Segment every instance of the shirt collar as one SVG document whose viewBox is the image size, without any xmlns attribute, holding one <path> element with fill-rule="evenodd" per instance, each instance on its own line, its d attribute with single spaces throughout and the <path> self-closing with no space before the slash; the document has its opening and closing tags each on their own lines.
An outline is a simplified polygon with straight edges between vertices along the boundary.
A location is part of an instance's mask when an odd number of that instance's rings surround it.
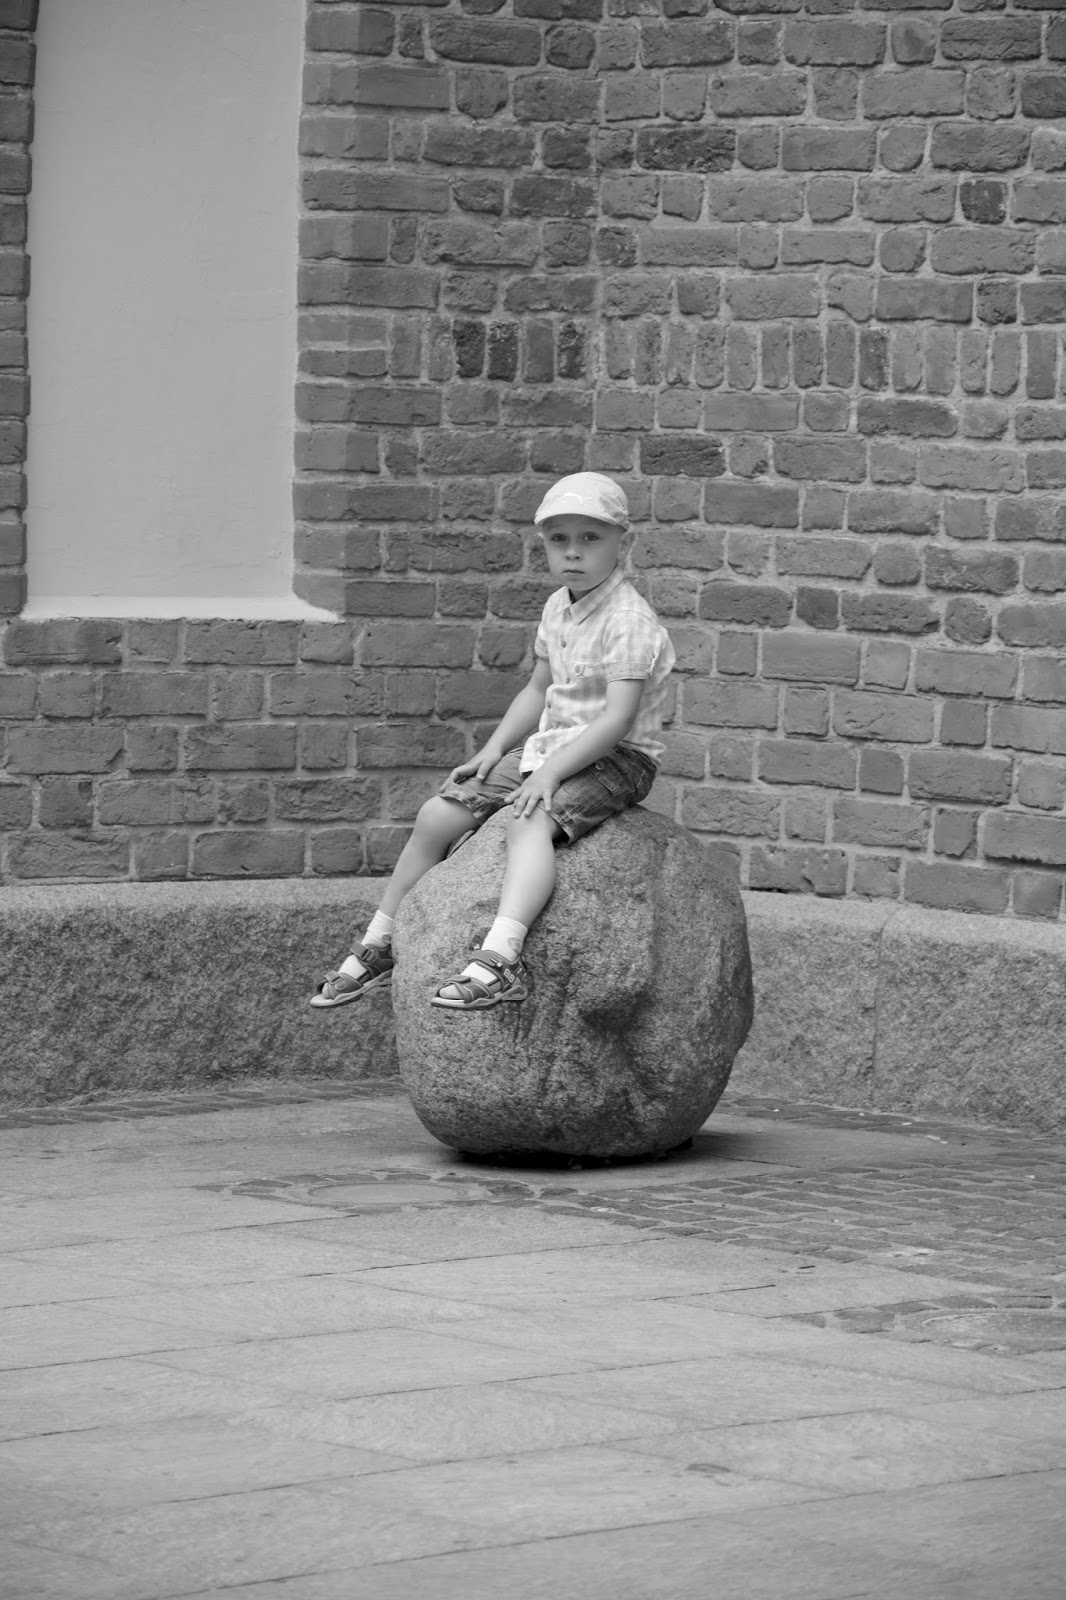
<svg viewBox="0 0 1066 1600">
<path fill-rule="evenodd" d="M 620 567 L 616 567 L 607 579 L 577 600 L 570 600 L 569 609 L 573 622 L 580 622 L 584 620 L 602 605 L 617 589 L 625 580 L 625 576 Z"/>
</svg>

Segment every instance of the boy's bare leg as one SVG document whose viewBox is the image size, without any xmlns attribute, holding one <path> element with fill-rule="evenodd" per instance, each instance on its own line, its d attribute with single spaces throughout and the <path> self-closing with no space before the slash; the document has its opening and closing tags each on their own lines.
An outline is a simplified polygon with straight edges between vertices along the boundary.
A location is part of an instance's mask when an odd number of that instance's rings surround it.
<svg viewBox="0 0 1066 1600">
<path fill-rule="evenodd" d="M 496 918 L 481 947 L 511 961 L 518 960 L 527 929 L 545 907 L 554 889 L 556 874 L 555 842 L 562 831 L 548 813 L 539 807 L 522 817 L 509 813 L 507 819 L 507 863 Z M 496 973 L 477 962 L 476 954 L 461 974 L 461 978 L 474 977 L 482 982 L 499 983 Z M 447 984 L 438 992 L 441 1000 L 462 1001 L 462 994 L 455 984 Z"/>
<path fill-rule="evenodd" d="M 405 895 L 429 869 L 442 861 L 453 844 L 474 826 L 473 814 L 458 801 L 432 796 L 420 809 L 414 828 L 394 868 L 379 905 L 379 911 L 389 917 L 394 917 Z"/>
<path fill-rule="evenodd" d="M 507 862 L 497 915 L 517 922 L 528 928 L 544 908 L 553 893 L 556 876 L 555 842 L 562 832 L 559 826 L 539 805 L 533 812 L 520 817 L 509 814 L 507 820 Z"/>
<path fill-rule="evenodd" d="M 344 1003 L 367 989 L 389 980 L 392 966 L 391 949 L 393 918 L 406 894 L 430 868 L 442 861 L 453 844 L 474 826 L 473 814 L 459 802 L 434 795 L 420 810 L 414 828 L 391 874 L 378 909 L 363 937 L 367 961 L 354 953 L 347 956 L 336 974 L 330 974 L 317 988 L 310 1004 L 320 1007 Z"/>
</svg>

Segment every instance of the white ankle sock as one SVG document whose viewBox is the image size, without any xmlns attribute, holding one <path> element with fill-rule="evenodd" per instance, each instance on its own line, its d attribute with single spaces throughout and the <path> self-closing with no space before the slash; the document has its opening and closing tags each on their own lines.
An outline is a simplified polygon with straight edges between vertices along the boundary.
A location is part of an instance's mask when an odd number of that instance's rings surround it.
<svg viewBox="0 0 1066 1600">
<path fill-rule="evenodd" d="M 497 916 L 484 940 L 481 948 L 490 950 L 510 960 L 515 960 L 521 953 L 528 931 L 528 927 L 513 919 Z M 495 976 L 491 971 L 474 959 L 463 971 L 462 976 L 473 976 L 483 979 Z"/>
<path fill-rule="evenodd" d="M 395 919 L 378 910 L 374 915 L 364 935 L 363 943 L 383 947 L 391 944 L 396 924 Z"/>
<path fill-rule="evenodd" d="M 363 937 L 362 944 L 384 949 L 390 948 L 395 927 L 395 919 L 378 910 L 374 915 Z M 367 969 L 355 954 L 350 954 L 340 966 L 340 972 L 356 979 Z"/>
</svg>

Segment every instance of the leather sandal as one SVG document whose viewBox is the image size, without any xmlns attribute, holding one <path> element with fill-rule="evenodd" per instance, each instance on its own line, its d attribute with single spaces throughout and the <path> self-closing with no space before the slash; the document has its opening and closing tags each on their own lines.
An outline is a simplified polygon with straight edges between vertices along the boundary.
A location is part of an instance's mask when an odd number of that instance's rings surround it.
<svg viewBox="0 0 1066 1600">
<path fill-rule="evenodd" d="M 390 988 L 395 960 L 389 947 L 363 944 L 352 951 L 366 970 L 357 976 L 341 972 L 328 973 L 318 985 L 309 1003 L 316 1008 L 332 1008 L 352 1002 L 372 990 Z"/>
<path fill-rule="evenodd" d="M 528 971 L 521 959 L 510 960 L 490 950 L 480 949 L 472 954 L 472 958 L 495 975 L 486 981 L 471 975 L 460 975 L 448 980 L 431 1000 L 430 1004 L 443 1008 L 467 1011 L 492 1008 L 502 1003 L 523 1001 L 528 995 Z M 459 998 L 445 997 L 442 990 L 454 986 L 459 992 Z"/>
</svg>

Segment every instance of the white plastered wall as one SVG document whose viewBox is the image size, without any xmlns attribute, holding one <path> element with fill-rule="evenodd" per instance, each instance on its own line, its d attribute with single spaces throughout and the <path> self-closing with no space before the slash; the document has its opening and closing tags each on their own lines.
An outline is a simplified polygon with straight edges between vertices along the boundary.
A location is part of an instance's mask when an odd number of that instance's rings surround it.
<svg viewBox="0 0 1066 1600">
<path fill-rule="evenodd" d="M 321 615 L 292 596 L 292 454 L 295 369 L 299 119 L 305 0 L 47 0 L 40 10 L 30 226 L 31 284 L 29 319 L 32 408 L 28 430 L 28 615 Z"/>
</svg>

